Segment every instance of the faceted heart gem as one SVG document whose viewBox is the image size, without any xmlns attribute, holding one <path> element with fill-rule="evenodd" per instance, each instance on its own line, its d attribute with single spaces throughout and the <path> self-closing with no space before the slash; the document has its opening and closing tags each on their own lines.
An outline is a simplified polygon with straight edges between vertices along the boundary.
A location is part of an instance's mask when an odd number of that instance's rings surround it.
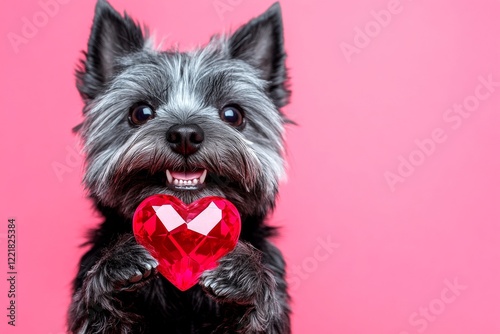
<svg viewBox="0 0 500 334">
<path fill-rule="evenodd" d="M 145 199 L 137 208 L 133 220 L 133 231 L 138 243 L 144 246 L 159 263 L 158 271 L 180 290 L 185 291 L 197 283 L 201 274 L 206 270 L 215 268 L 219 259 L 234 249 L 237 243 L 241 228 L 241 223 L 239 213 L 233 204 L 225 199 L 217 197 L 206 197 L 187 205 L 177 198 L 169 195 L 154 195 Z"/>
</svg>

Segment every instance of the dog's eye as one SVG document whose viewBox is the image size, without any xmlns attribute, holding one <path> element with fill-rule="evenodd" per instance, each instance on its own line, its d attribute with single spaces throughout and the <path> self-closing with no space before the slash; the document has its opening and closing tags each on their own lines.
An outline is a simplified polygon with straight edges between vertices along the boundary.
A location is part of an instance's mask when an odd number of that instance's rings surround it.
<svg viewBox="0 0 500 334">
<path fill-rule="evenodd" d="M 149 120 L 153 118 L 154 118 L 155 114 L 153 108 L 150 106 L 146 104 L 139 104 L 133 107 L 132 107 L 130 111 L 129 118 L 130 123 L 137 126 L 137 125 L 141 125 L 145 123 Z"/>
<path fill-rule="evenodd" d="M 242 111 L 240 107 L 235 105 L 228 105 L 221 109 L 220 116 L 222 120 L 226 122 L 235 127 L 239 127 L 243 125 L 244 121 L 244 116 Z"/>
</svg>

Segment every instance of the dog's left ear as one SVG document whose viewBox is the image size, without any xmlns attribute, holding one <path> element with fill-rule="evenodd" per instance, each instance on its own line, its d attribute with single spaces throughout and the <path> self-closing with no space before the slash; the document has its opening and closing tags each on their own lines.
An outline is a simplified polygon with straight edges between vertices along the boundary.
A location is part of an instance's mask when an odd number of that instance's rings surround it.
<svg viewBox="0 0 500 334">
<path fill-rule="evenodd" d="M 263 14 L 253 19 L 248 23 L 237 30 L 229 39 L 229 51 L 232 57 L 243 60 L 259 70 L 263 79 L 269 82 L 268 93 L 271 98 L 278 107 L 282 107 L 288 103 L 290 92 L 287 86 L 287 70 L 285 64 L 286 54 L 284 48 L 283 29 L 280 3 L 276 2 Z"/>
</svg>

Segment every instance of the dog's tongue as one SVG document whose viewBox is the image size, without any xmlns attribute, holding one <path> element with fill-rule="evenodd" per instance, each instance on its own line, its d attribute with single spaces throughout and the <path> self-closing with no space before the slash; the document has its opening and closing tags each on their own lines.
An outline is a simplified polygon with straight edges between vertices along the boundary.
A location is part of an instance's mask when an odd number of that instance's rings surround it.
<svg viewBox="0 0 500 334">
<path fill-rule="evenodd" d="M 203 173 L 203 171 L 195 172 L 176 172 L 172 171 L 171 174 L 174 179 L 183 180 L 188 180 L 199 179 Z"/>
</svg>

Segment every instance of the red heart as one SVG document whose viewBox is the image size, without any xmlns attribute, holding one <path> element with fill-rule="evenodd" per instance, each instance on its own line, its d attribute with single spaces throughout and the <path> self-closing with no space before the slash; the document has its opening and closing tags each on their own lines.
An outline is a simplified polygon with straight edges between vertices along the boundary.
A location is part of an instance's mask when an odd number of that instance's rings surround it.
<svg viewBox="0 0 500 334">
<path fill-rule="evenodd" d="M 233 204 L 225 199 L 217 197 L 205 197 L 187 205 L 177 198 L 172 196 L 159 194 L 148 197 L 137 207 L 133 220 L 133 232 L 138 243 L 144 246 L 159 263 L 158 271 L 180 290 L 185 291 L 197 283 L 203 271 L 215 268 L 218 260 L 235 248 L 240 234 L 241 224 L 239 213 Z"/>
</svg>

